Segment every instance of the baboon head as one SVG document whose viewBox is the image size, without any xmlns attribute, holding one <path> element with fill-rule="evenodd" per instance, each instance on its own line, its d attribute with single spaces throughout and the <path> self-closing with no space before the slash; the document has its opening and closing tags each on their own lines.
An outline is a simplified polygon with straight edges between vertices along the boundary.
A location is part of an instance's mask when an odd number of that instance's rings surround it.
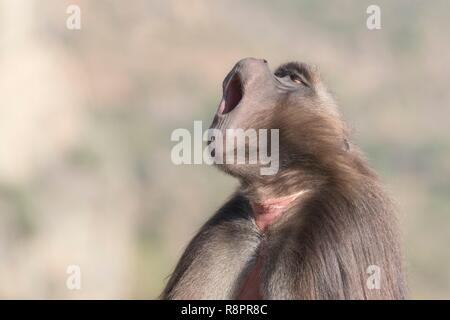
<svg viewBox="0 0 450 320">
<path fill-rule="evenodd" d="M 296 167 L 315 166 L 328 157 L 333 157 L 335 153 L 340 153 L 348 147 L 345 135 L 345 130 L 335 103 L 323 84 L 316 68 L 304 63 L 291 62 L 279 66 L 275 72 L 271 71 L 265 59 L 246 58 L 238 62 L 223 80 L 223 95 L 210 129 L 219 129 L 226 138 L 225 130 L 229 129 L 256 130 L 267 129 L 279 129 L 279 158 L 272 161 L 278 161 L 279 169 L 273 175 L 282 174 L 285 170 Z M 251 179 L 263 178 L 259 169 L 264 165 L 258 160 L 257 164 L 227 163 L 219 165 L 221 169 L 235 176 Z M 267 132 L 267 152 L 270 153 L 274 138 Z M 247 152 L 250 138 L 236 143 L 236 148 L 247 147 Z M 254 149 L 261 155 L 261 144 L 257 144 Z"/>
</svg>

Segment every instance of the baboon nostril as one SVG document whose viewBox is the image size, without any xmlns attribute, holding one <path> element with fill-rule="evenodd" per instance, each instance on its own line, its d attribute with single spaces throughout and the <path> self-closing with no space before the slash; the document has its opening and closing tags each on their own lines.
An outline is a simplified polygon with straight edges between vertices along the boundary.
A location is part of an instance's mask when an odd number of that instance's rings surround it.
<svg viewBox="0 0 450 320">
<path fill-rule="evenodd" d="M 267 60 L 265 59 L 262 60 L 264 61 L 262 62 L 267 63 Z"/>
</svg>

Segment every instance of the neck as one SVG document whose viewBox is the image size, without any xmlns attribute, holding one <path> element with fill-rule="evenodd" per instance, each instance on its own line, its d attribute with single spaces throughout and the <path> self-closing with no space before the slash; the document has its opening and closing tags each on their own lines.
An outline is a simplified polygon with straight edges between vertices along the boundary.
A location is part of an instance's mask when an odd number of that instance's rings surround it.
<svg viewBox="0 0 450 320">
<path fill-rule="evenodd" d="M 308 190 L 303 190 L 296 193 L 287 196 L 267 198 L 267 199 L 256 201 L 252 201 L 251 204 L 255 221 L 258 227 L 262 232 L 266 231 L 268 227 L 278 220 L 293 204 L 299 197 L 308 192 Z"/>
</svg>

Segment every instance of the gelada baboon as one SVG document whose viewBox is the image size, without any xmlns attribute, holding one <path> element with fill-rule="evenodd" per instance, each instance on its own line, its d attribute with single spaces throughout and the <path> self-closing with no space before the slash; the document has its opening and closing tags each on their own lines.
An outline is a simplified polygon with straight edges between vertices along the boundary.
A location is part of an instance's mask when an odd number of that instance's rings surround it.
<svg viewBox="0 0 450 320">
<path fill-rule="evenodd" d="M 377 178 L 358 149 L 351 141 L 336 104 L 324 86 L 316 69 L 307 64 L 291 62 L 280 66 L 273 74 L 270 70 L 266 60 L 247 58 L 238 62 L 226 77 L 223 84 L 223 98 L 211 127 L 221 130 L 230 128 L 279 129 L 279 171 L 273 175 L 261 175 L 257 165 L 237 164 L 222 164 L 217 167 L 240 180 L 240 188 L 205 224 L 187 247 L 161 296 L 165 299 L 404 299 L 406 291 L 396 220 L 391 203 L 383 191 Z"/>
</svg>

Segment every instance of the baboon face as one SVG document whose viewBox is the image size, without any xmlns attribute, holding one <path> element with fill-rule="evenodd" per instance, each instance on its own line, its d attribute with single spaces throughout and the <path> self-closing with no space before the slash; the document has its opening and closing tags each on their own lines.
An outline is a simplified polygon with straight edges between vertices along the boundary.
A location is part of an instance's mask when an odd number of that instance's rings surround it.
<svg viewBox="0 0 450 320">
<path fill-rule="evenodd" d="M 322 84 L 316 69 L 306 64 L 293 62 L 281 65 L 275 72 L 271 71 L 265 59 L 246 58 L 238 62 L 223 80 L 223 96 L 211 127 L 222 131 L 224 136 L 227 129 L 257 129 L 279 129 L 279 160 L 283 165 L 300 154 L 306 154 L 312 151 L 307 147 L 315 144 L 314 139 L 321 137 L 319 129 L 340 136 L 339 118 L 333 101 Z M 255 174 L 260 165 L 230 165 L 219 166 L 226 171 L 236 175 Z M 269 149 L 270 153 L 270 134 L 268 134 Z M 244 143 L 248 145 L 248 140 Z"/>
</svg>

